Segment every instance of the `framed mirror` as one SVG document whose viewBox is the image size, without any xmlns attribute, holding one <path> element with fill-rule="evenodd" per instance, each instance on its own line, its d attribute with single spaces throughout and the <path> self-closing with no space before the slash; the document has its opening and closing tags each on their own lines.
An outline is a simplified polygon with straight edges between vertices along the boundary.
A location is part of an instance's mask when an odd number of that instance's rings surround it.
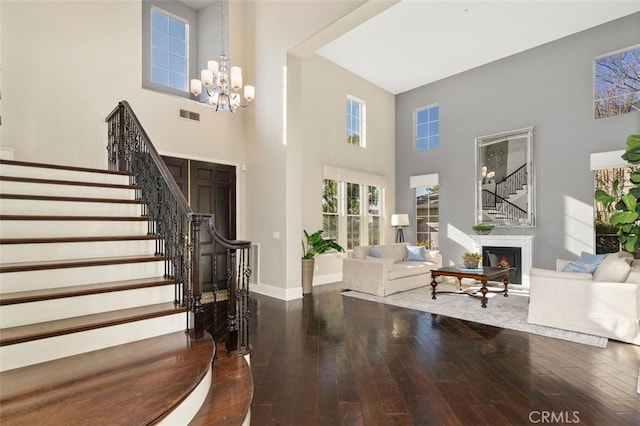
<svg viewBox="0 0 640 426">
<path fill-rule="evenodd" d="M 476 149 L 476 224 L 491 224 L 497 227 L 535 227 L 535 182 L 533 158 L 533 142 L 534 126 L 522 129 L 479 137 L 475 139 Z"/>
</svg>

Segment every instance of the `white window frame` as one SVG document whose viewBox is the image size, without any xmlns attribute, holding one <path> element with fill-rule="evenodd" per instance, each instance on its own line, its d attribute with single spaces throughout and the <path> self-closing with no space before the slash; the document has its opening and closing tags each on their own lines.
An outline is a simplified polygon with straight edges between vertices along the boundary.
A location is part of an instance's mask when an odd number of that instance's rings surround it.
<svg viewBox="0 0 640 426">
<path fill-rule="evenodd" d="M 440 145 L 440 115 L 439 104 L 435 103 L 417 108 L 413 110 L 413 138 L 414 150 L 417 152 L 425 152 L 437 149 Z M 437 120 L 430 120 L 430 116 L 426 123 L 418 123 L 418 114 L 423 111 L 429 111 L 437 107 L 438 112 L 438 116 Z M 426 137 L 419 138 L 419 132 L 418 127 L 423 125 L 426 126 L 427 130 Z M 426 139 L 426 146 L 421 150 L 419 140 Z M 431 145 L 431 137 L 437 137 L 437 144 L 434 146 Z M 437 123 L 437 132 L 430 128 L 434 123 Z"/>
<path fill-rule="evenodd" d="M 351 95 L 347 95 L 346 109 L 345 113 L 346 135 L 348 144 L 365 148 L 366 146 L 366 104 L 364 100 L 355 97 Z M 351 135 L 350 134 L 351 128 L 349 123 L 352 116 L 348 107 L 350 102 L 357 103 L 359 106 L 359 114 L 358 121 L 359 129 L 358 133 L 359 135 L 359 139 L 358 144 L 351 143 L 350 140 Z"/>
<path fill-rule="evenodd" d="M 190 79 L 196 77 L 197 67 L 197 36 L 198 32 L 197 23 L 197 11 L 177 1 L 142 0 L 142 69 L 141 84 L 143 88 L 163 93 L 190 99 L 189 83 Z M 186 85 L 184 91 L 168 86 L 151 81 L 151 9 L 159 11 L 162 13 L 184 22 L 187 24 L 187 58 Z"/>
</svg>

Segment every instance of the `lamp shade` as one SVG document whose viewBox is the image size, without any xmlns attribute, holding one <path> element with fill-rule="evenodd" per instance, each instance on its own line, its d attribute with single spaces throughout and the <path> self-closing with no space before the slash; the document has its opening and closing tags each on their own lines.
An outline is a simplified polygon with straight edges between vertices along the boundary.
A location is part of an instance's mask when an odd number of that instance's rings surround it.
<svg viewBox="0 0 640 426">
<path fill-rule="evenodd" d="M 392 214 L 391 219 L 391 225 L 397 227 L 409 226 L 409 218 L 408 214 Z"/>
</svg>

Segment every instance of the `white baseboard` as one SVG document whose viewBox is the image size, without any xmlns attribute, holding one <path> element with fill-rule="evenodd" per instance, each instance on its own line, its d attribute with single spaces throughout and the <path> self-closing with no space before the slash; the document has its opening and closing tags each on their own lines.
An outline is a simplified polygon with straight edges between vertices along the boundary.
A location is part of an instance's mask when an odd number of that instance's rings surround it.
<svg viewBox="0 0 640 426">
<path fill-rule="evenodd" d="M 262 283 L 258 284 L 252 284 L 249 291 L 286 301 L 298 299 L 303 297 L 301 286 L 296 288 L 286 289 L 280 287 Z M 333 274 L 329 274 L 313 277 L 313 287 L 337 282 L 342 281 L 342 273 L 337 273 Z"/>
<path fill-rule="evenodd" d="M 313 286 L 321 285 L 338 282 L 342 281 L 343 276 L 342 272 L 339 273 L 329 274 L 317 276 L 314 275 L 313 280 Z"/>
</svg>

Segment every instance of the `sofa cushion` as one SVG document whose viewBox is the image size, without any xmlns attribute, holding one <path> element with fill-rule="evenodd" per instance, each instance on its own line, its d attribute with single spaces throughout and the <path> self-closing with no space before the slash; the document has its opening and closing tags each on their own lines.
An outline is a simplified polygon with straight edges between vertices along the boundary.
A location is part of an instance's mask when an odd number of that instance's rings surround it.
<svg viewBox="0 0 640 426">
<path fill-rule="evenodd" d="M 388 276 L 389 280 L 393 280 L 399 278 L 407 277 L 424 274 L 427 274 L 433 266 L 432 264 L 426 262 L 406 261 L 398 262 L 393 264 L 390 271 Z M 429 282 L 430 278 L 425 277 L 425 284 Z"/>
<path fill-rule="evenodd" d="M 370 255 L 370 247 L 368 246 L 357 246 L 353 248 L 352 253 L 354 258 L 359 259 L 364 259 L 368 256 Z"/>
<path fill-rule="evenodd" d="M 390 270 L 394 263 L 394 259 L 388 258 L 380 258 L 369 256 L 367 256 L 366 259 L 367 260 L 383 263 L 383 264 L 387 270 Z"/>
<path fill-rule="evenodd" d="M 625 282 L 629 274 L 633 257 L 630 253 L 620 251 L 620 252 L 608 254 L 606 258 L 602 261 L 596 270 L 593 275 L 594 281 L 607 282 Z"/>
<path fill-rule="evenodd" d="M 391 258 L 397 262 L 401 262 L 405 260 L 406 249 L 405 248 L 406 244 L 390 244 L 386 245 L 374 246 L 382 256 L 380 257 L 387 258 Z"/>
<path fill-rule="evenodd" d="M 414 246 L 406 245 L 406 261 L 424 261 L 426 258 L 426 250 L 424 246 Z"/>
<path fill-rule="evenodd" d="M 530 271 L 531 276 L 536 276 L 555 279 L 568 279 L 577 280 L 592 281 L 593 277 L 590 273 L 572 272 L 564 272 L 555 270 L 551 270 L 533 267 Z"/>
</svg>

